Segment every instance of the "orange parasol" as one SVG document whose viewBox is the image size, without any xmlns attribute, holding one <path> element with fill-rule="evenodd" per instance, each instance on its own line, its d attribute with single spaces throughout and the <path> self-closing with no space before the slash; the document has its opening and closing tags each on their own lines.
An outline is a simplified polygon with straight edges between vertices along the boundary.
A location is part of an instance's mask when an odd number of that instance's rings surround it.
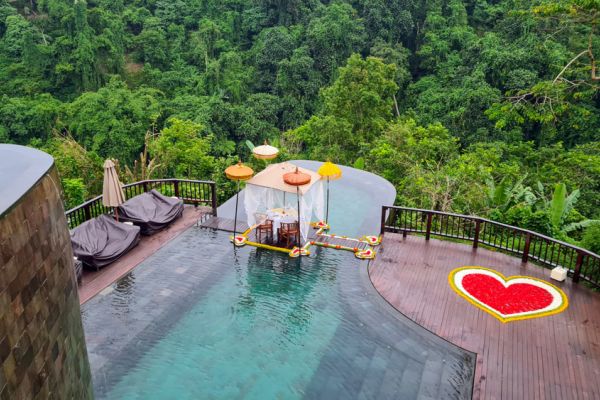
<svg viewBox="0 0 600 400">
<path fill-rule="evenodd" d="M 237 164 L 229 167 L 225 169 L 225 173 L 228 178 L 235 181 L 241 181 L 250 179 L 253 176 L 254 172 L 250 167 L 246 166 L 240 162 Z"/>
<path fill-rule="evenodd" d="M 286 184 L 294 186 L 301 186 L 307 184 L 311 182 L 311 176 L 308 174 L 299 171 L 297 166 L 295 172 L 290 172 L 283 175 L 283 179 Z"/>
<path fill-rule="evenodd" d="M 295 172 L 290 172 L 283 175 L 283 181 L 287 184 L 292 186 L 296 186 L 297 190 L 298 208 L 298 228 L 297 246 L 300 247 L 300 196 L 299 187 L 307 184 L 311 182 L 311 176 L 308 174 L 299 171 L 297 166 Z"/>
</svg>

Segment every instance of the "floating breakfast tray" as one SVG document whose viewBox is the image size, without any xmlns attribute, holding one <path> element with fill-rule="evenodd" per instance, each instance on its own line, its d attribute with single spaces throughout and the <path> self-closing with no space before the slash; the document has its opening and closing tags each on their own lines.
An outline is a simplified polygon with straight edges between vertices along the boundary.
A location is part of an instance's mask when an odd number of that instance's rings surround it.
<svg viewBox="0 0 600 400">
<path fill-rule="evenodd" d="M 313 228 L 317 230 L 314 236 L 309 237 L 309 240 L 301 247 L 296 246 L 291 249 L 274 245 L 257 242 L 258 241 L 254 233 L 255 229 L 258 225 L 254 225 L 241 234 L 230 238 L 236 246 L 243 246 L 247 245 L 255 247 L 287 253 L 290 257 L 297 257 L 310 254 L 309 250 L 310 246 L 316 246 L 338 250 L 352 251 L 358 259 L 374 259 L 376 254 L 372 247 L 379 245 L 381 241 L 380 236 L 364 236 L 360 239 L 351 237 L 326 233 L 329 227 L 326 223 L 320 221 L 311 224 Z"/>
</svg>

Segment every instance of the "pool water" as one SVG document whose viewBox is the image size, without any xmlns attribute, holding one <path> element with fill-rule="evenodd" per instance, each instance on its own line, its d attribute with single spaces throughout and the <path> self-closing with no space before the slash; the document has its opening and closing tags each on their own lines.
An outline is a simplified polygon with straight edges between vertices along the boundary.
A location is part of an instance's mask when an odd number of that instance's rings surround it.
<svg viewBox="0 0 600 400">
<path fill-rule="evenodd" d="M 317 257 L 296 262 L 279 253 L 239 250 L 232 263 L 231 257 L 199 257 L 197 266 L 210 261 L 222 275 L 212 287 L 199 286 L 198 290 L 205 291 L 199 298 L 188 298 L 194 304 L 182 304 L 185 311 L 164 336 L 138 358 L 135 366 L 100 398 L 121 399 L 143 399 L 256 398 L 300 398 L 305 393 L 320 360 L 343 318 L 343 311 L 337 293 L 335 272 L 337 262 L 344 262 L 348 268 L 359 268 L 355 260 L 335 254 L 330 257 Z M 206 231 L 194 232 L 197 240 L 215 239 L 227 242 L 226 234 L 209 235 Z M 231 255 L 231 248 L 221 249 Z"/>
<path fill-rule="evenodd" d="M 282 253 L 247 247 L 236 249 L 228 242 L 228 233 L 192 227 L 169 243 L 137 267 L 127 276 L 83 305 L 83 320 L 97 399 L 225 399 L 378 398 L 465 398 L 470 396 L 474 358 L 404 318 L 384 302 L 369 283 L 366 261 L 357 260 L 351 252 L 317 248 L 309 258 L 293 259 Z M 333 213 L 348 234 L 357 234 L 363 222 L 355 219 L 343 226 L 339 209 Z M 372 199 L 368 193 L 357 191 L 349 205 L 363 207 Z"/>
</svg>

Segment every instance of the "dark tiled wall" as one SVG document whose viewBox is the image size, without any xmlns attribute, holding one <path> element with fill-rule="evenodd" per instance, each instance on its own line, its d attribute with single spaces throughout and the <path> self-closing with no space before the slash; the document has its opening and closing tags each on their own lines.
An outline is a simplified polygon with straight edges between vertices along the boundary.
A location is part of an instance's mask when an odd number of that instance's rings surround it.
<svg viewBox="0 0 600 400">
<path fill-rule="evenodd" d="M 72 266 L 73 257 L 60 192 L 60 183 L 55 167 L 50 170 L 10 211 L 0 218 L 0 399 L 18 400 L 23 399 L 72 399 L 81 400 L 92 399 L 91 378 L 81 319 L 77 288 Z"/>
</svg>

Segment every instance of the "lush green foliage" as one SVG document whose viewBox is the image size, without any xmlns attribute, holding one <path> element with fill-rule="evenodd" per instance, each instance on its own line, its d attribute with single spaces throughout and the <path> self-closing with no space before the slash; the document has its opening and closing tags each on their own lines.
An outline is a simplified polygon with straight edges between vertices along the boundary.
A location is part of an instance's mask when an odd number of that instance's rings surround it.
<svg viewBox="0 0 600 400">
<path fill-rule="evenodd" d="M 240 157 L 261 169 L 263 162 L 250 160 L 247 142 L 260 143 L 267 139 L 282 148 L 282 156 L 327 159 L 380 173 L 398 188 L 397 204 L 484 215 L 569 240 L 593 243 L 594 219 L 600 219 L 600 73 L 594 60 L 600 55 L 599 0 L 347 0 L 245 1 L 223 0 L 0 0 L 0 140 L 44 148 L 56 157 L 69 207 L 101 191 L 102 158 L 118 159 L 123 181 L 170 176 L 218 180 L 222 201 L 234 188 L 221 171 Z"/>
<path fill-rule="evenodd" d="M 600 224 L 594 224 L 587 229 L 585 233 L 582 241 L 582 245 L 588 249 L 596 253 L 596 254 L 600 254 Z"/>
</svg>

